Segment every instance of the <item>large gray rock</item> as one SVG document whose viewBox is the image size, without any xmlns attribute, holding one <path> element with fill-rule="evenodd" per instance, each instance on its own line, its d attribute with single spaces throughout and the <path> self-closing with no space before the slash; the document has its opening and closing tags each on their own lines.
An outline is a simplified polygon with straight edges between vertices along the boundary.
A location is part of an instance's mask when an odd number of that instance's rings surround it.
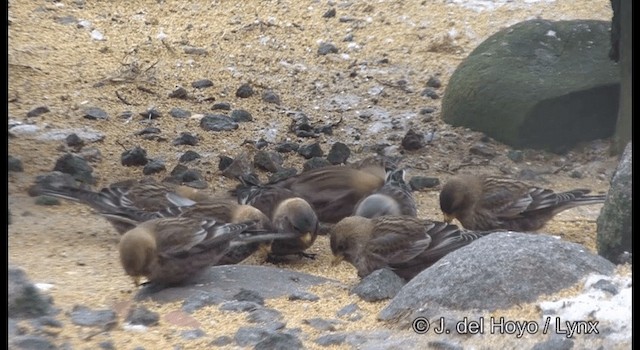
<svg viewBox="0 0 640 350">
<path fill-rule="evenodd" d="M 571 286 L 590 273 L 611 274 L 615 266 L 605 259 L 589 252 L 581 245 L 561 240 L 545 234 L 531 234 L 512 232 L 497 232 L 484 237 L 466 246 L 447 255 L 434 265 L 413 278 L 379 314 L 378 319 L 397 321 L 401 324 L 421 314 L 426 308 L 438 314 L 441 310 L 468 310 L 467 315 L 472 310 L 486 310 L 491 311 L 502 308 L 508 308 L 519 303 L 535 301 L 540 295 L 556 292 Z"/>
<path fill-rule="evenodd" d="M 578 142 L 612 136 L 617 117 L 620 80 L 619 68 L 608 57 L 610 45 L 609 21 L 582 20 L 564 21 L 531 20 L 516 24 L 493 35 L 477 47 L 457 68 L 451 77 L 442 104 L 442 117 L 445 122 L 457 126 L 465 126 L 481 132 L 511 146 L 547 149 L 556 152 L 564 151 Z"/>
<path fill-rule="evenodd" d="M 52 302 L 51 298 L 42 295 L 37 288 L 29 279 L 24 271 L 17 267 L 9 265 L 8 268 L 8 316 L 14 318 L 33 318 L 47 315 L 52 312 Z"/>
<path fill-rule="evenodd" d="M 597 233 L 598 253 L 604 257 L 615 263 L 622 263 L 621 256 L 625 251 L 631 253 L 632 251 L 632 144 L 630 141 L 625 149 L 615 173 L 612 178 L 610 188 L 605 203 L 597 220 Z"/>
</svg>

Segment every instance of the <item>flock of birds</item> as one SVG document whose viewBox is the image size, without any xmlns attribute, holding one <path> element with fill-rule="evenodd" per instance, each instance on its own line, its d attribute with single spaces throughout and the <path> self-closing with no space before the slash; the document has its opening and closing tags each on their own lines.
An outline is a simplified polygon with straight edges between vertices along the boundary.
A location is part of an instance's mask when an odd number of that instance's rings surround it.
<svg viewBox="0 0 640 350">
<path fill-rule="evenodd" d="M 439 198 L 444 221 L 418 218 L 416 204 L 404 177 L 405 169 L 390 166 L 383 161 L 372 158 L 355 165 L 336 165 L 309 170 L 277 182 L 262 184 L 254 175 L 240 177 L 241 184 L 227 196 L 215 196 L 186 186 L 148 181 L 129 180 L 113 184 L 97 192 L 80 188 L 51 184 L 40 188 L 40 195 L 48 195 L 84 203 L 108 220 L 121 236 L 119 247 L 120 260 L 125 272 L 139 285 L 142 278 L 155 285 L 164 286 L 182 283 L 196 273 L 214 265 L 236 264 L 258 251 L 266 252 L 269 260 L 277 261 L 291 255 L 310 258 L 314 256 L 305 252 L 316 240 L 318 234 L 329 234 L 334 265 L 346 260 L 356 268 L 359 277 L 364 277 L 381 268 L 389 268 L 405 279 L 409 280 L 450 252 L 492 232 L 503 230 L 526 232 L 540 229 L 559 212 L 576 206 L 604 202 L 606 195 L 588 195 L 589 190 L 581 189 L 558 193 L 514 180 L 480 175 L 462 175 L 454 178 L 443 186 Z M 456 218 L 463 228 L 451 223 Z"/>
</svg>

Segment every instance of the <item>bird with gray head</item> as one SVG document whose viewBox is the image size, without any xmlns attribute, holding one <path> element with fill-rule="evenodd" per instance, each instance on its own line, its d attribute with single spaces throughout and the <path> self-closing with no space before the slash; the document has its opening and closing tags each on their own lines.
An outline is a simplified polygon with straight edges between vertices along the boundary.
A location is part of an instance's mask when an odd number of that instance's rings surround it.
<svg viewBox="0 0 640 350">
<path fill-rule="evenodd" d="M 305 257 L 314 258 L 315 254 L 305 253 L 305 250 L 311 247 L 317 238 L 319 223 L 318 219 L 311 205 L 302 198 L 295 197 L 286 199 L 278 203 L 272 214 L 272 223 L 276 232 L 289 233 L 294 233 L 297 237 L 293 239 L 282 239 L 274 240 L 271 245 L 270 256 L 270 261 L 278 261 L 280 257 L 293 254 Z"/>
<path fill-rule="evenodd" d="M 387 171 L 385 183 L 382 187 L 373 193 L 362 199 L 356 205 L 355 210 L 353 215 L 371 218 L 387 215 L 405 215 L 417 217 L 417 209 L 415 201 L 411 193 L 411 189 L 405 181 L 405 169 L 396 169 Z"/>
<path fill-rule="evenodd" d="M 345 260 L 356 268 L 358 276 L 362 278 L 381 268 L 388 268 L 404 279 L 409 280 L 422 271 L 435 263 L 445 255 L 495 231 L 474 232 L 461 230 L 455 225 L 408 216 L 398 216 L 390 215 L 373 218 L 354 216 L 343 219 L 332 228 L 330 234 L 330 245 L 334 258 L 332 264 L 336 265 Z"/>
<path fill-rule="evenodd" d="M 465 174 L 453 178 L 444 185 L 439 195 L 440 207 L 447 223 L 456 218 L 463 227 L 473 230 L 488 230 L 501 229 L 524 232 L 539 230 L 558 213 L 578 206 L 603 203 L 607 195 L 587 195 L 591 191 L 587 189 L 576 189 L 558 193 L 551 190 L 531 185 L 521 181 L 484 175 L 477 175 Z"/>
</svg>

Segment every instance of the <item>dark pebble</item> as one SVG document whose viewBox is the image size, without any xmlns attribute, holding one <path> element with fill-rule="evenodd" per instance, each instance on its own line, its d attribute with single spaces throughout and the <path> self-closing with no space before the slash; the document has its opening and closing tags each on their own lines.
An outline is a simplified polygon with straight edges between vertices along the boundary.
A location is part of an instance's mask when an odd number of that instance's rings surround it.
<svg viewBox="0 0 640 350">
<path fill-rule="evenodd" d="M 70 147 L 80 148 L 84 145 L 84 141 L 75 133 L 71 133 L 73 134 L 68 135 L 65 140 L 66 144 Z"/>
<path fill-rule="evenodd" d="M 81 157 L 77 156 L 68 153 L 58 158 L 53 170 L 58 171 L 72 175 L 75 179 L 89 184 L 94 184 L 96 179 L 92 176 L 93 168 L 88 164 L 86 160 Z"/>
<path fill-rule="evenodd" d="M 48 112 L 51 110 L 46 106 L 40 106 L 31 110 L 27 113 L 27 117 L 36 117 Z"/>
<path fill-rule="evenodd" d="M 208 79 L 201 79 L 191 83 L 191 86 L 196 89 L 203 89 L 208 87 L 212 87 L 214 85 L 212 81 Z"/>
<path fill-rule="evenodd" d="M 605 291 L 613 295 L 617 295 L 619 292 L 618 288 L 615 284 L 608 280 L 604 279 L 600 279 L 600 280 L 593 284 L 592 287 L 600 290 Z"/>
<path fill-rule="evenodd" d="M 141 116 L 148 119 L 154 119 L 159 118 L 162 116 L 160 112 L 156 109 L 154 108 L 152 108 L 148 110 L 140 113 Z"/>
<path fill-rule="evenodd" d="M 269 177 L 268 180 L 271 183 L 277 182 L 289 177 L 293 176 L 297 174 L 297 169 L 293 168 L 284 168 L 282 169 Z"/>
<path fill-rule="evenodd" d="M 181 163 L 193 161 L 193 160 L 201 158 L 201 156 L 196 152 L 191 150 L 187 150 L 179 159 L 179 163 L 180 161 Z"/>
<path fill-rule="evenodd" d="M 278 144 L 273 148 L 278 152 L 283 153 L 285 153 L 294 152 L 298 150 L 300 146 L 296 143 L 290 142 L 286 142 Z"/>
<path fill-rule="evenodd" d="M 180 108 L 175 107 L 171 109 L 169 113 L 172 117 L 181 119 L 185 118 L 189 118 L 191 116 L 191 112 L 188 111 Z"/>
<path fill-rule="evenodd" d="M 307 171 L 312 169 L 319 168 L 327 166 L 330 166 L 331 164 L 329 161 L 322 157 L 314 157 L 303 163 L 303 171 Z"/>
<path fill-rule="evenodd" d="M 234 300 L 232 301 L 225 301 L 219 305 L 219 310 L 226 311 L 243 312 L 256 310 L 262 307 L 257 303 L 250 301 L 240 301 Z"/>
<path fill-rule="evenodd" d="M 164 161 L 160 160 L 152 160 L 144 166 L 143 170 L 143 174 L 146 175 L 150 175 L 162 172 L 166 170 L 165 166 Z"/>
<path fill-rule="evenodd" d="M 202 175 L 200 171 L 196 169 L 189 169 L 182 173 L 181 180 L 181 181 L 187 183 L 197 182 L 202 180 Z"/>
<path fill-rule="evenodd" d="M 236 97 L 242 98 L 246 98 L 251 97 L 254 93 L 254 91 L 252 87 L 248 84 L 243 84 L 237 89 L 236 93 Z"/>
<path fill-rule="evenodd" d="M 103 110 L 99 108 L 95 107 L 90 107 L 85 110 L 84 113 L 83 117 L 87 119 L 94 120 L 107 120 L 108 118 L 108 114 Z"/>
<path fill-rule="evenodd" d="M 156 134 L 160 134 L 161 132 L 161 130 L 159 128 L 155 127 L 147 127 L 137 132 L 133 135 L 139 136 L 143 135 Z"/>
<path fill-rule="evenodd" d="M 136 306 L 129 311 L 125 321 L 131 324 L 136 325 L 153 326 L 159 324 L 159 314 L 150 310 L 143 306 Z"/>
<path fill-rule="evenodd" d="M 326 332 L 330 331 L 331 332 L 336 331 L 336 327 L 334 326 L 340 321 L 336 320 L 328 320 L 320 318 L 312 318 L 310 319 L 304 319 L 303 322 L 313 328 L 322 332 Z"/>
<path fill-rule="evenodd" d="M 232 338 L 228 336 L 219 336 L 210 343 L 210 345 L 216 346 L 219 347 L 225 346 L 230 344 L 233 342 L 233 338 Z"/>
<path fill-rule="evenodd" d="M 298 291 L 293 293 L 288 296 L 288 300 L 293 301 L 297 300 L 310 301 L 318 301 L 320 298 L 316 295 L 311 293 Z"/>
<path fill-rule="evenodd" d="M 523 161 L 524 159 L 524 153 L 520 150 L 509 150 L 507 154 L 507 157 L 511 160 L 516 163 L 519 163 Z"/>
<path fill-rule="evenodd" d="M 115 350 L 116 348 L 112 340 L 107 340 L 105 341 L 100 342 L 98 346 L 101 348 L 99 349 L 110 350 Z"/>
<path fill-rule="evenodd" d="M 487 158 L 492 158 L 496 156 L 496 151 L 485 143 L 476 143 L 470 147 L 469 152 L 471 154 L 481 156 Z"/>
<path fill-rule="evenodd" d="M 439 78 L 433 76 L 428 79 L 427 84 L 426 82 L 427 87 L 431 87 L 437 89 L 441 87 L 441 82 Z"/>
<path fill-rule="evenodd" d="M 283 319 L 283 315 L 278 311 L 274 309 L 268 308 L 259 308 L 250 312 L 247 316 L 247 321 L 252 323 L 267 324 L 273 324 L 279 322 Z"/>
<path fill-rule="evenodd" d="M 345 318 L 350 321 L 356 321 L 362 318 L 363 316 L 361 312 L 361 309 L 354 303 L 347 305 L 338 311 L 337 311 L 336 315 L 341 318 Z"/>
<path fill-rule="evenodd" d="M 244 122 L 249 122 L 253 121 L 253 119 L 252 114 L 245 110 L 240 109 L 238 110 L 233 110 L 231 113 L 230 117 L 233 121 L 237 123 Z"/>
<path fill-rule="evenodd" d="M 429 107 L 425 107 L 427 108 L 422 108 L 419 112 L 420 115 L 424 115 L 433 113 L 434 111 L 435 113 L 435 108 Z"/>
<path fill-rule="evenodd" d="M 275 104 L 280 105 L 281 101 L 279 96 L 274 91 L 270 90 L 266 90 L 262 95 L 262 100 L 267 103 L 271 103 Z"/>
<path fill-rule="evenodd" d="M 584 175 L 581 171 L 577 170 L 573 170 L 569 175 L 571 178 L 579 179 L 581 179 L 585 176 Z"/>
<path fill-rule="evenodd" d="M 333 131 L 334 125 L 330 124 L 326 125 L 324 125 L 317 127 L 314 128 L 314 132 L 317 133 L 321 133 L 327 135 L 333 135 Z"/>
<path fill-rule="evenodd" d="M 44 337 L 36 335 L 22 335 L 11 338 L 9 341 L 9 349 L 20 349 L 43 350 L 50 350 L 59 349 L 50 340 Z"/>
<path fill-rule="evenodd" d="M 433 99 L 437 99 L 440 97 L 436 91 L 432 88 L 428 88 L 430 87 L 427 88 L 422 91 L 421 96 L 425 96 L 430 98 Z"/>
<path fill-rule="evenodd" d="M 227 111 L 231 110 L 231 105 L 228 103 L 224 102 L 220 102 L 213 105 L 211 109 L 214 110 L 227 110 Z"/>
<path fill-rule="evenodd" d="M 314 157 L 321 157 L 325 154 L 324 153 L 319 143 L 320 142 L 314 142 L 316 143 L 301 146 L 298 150 L 298 153 L 304 157 L 306 159 L 310 159 Z"/>
<path fill-rule="evenodd" d="M 98 327 L 113 326 L 117 321 L 117 316 L 115 312 L 111 310 L 93 310 L 87 307 L 79 305 L 75 305 L 72 310 L 69 314 L 72 323 L 79 326 L 100 326 Z"/>
<path fill-rule="evenodd" d="M 330 43 L 322 43 L 319 47 L 317 51 L 318 55 L 326 55 L 330 53 L 338 53 L 338 49 L 334 44 Z"/>
<path fill-rule="evenodd" d="M 226 156 L 219 156 L 220 161 L 219 159 L 218 169 L 221 171 L 223 171 L 229 167 L 233 162 L 233 158 Z"/>
<path fill-rule="evenodd" d="M 13 156 L 9 155 L 8 158 L 8 171 L 17 172 L 23 172 L 24 170 L 21 160 Z"/>
<path fill-rule="evenodd" d="M 270 172 L 275 173 L 280 169 L 283 162 L 282 156 L 276 152 L 272 152 L 261 150 L 254 155 L 254 164 L 257 168 L 265 170 Z"/>
<path fill-rule="evenodd" d="M 263 328 L 255 327 L 244 326 L 239 328 L 236 333 L 234 337 L 237 344 L 244 347 L 248 346 L 252 346 L 256 344 L 267 337 L 272 332 L 268 330 Z"/>
<path fill-rule="evenodd" d="M 336 16 L 336 12 L 335 8 L 331 8 L 324 13 L 322 17 L 325 18 L 332 18 Z"/>
<path fill-rule="evenodd" d="M 270 333 L 259 342 L 255 345 L 254 350 L 263 350 L 286 349 L 305 349 L 300 339 L 293 335 L 288 333 L 283 333 L 279 332 L 277 333 Z"/>
<path fill-rule="evenodd" d="M 361 280 L 351 291 L 365 301 L 372 302 L 393 298 L 405 284 L 405 280 L 400 277 L 395 273 L 387 269 L 378 269 Z"/>
<path fill-rule="evenodd" d="M 196 146 L 198 143 L 198 138 L 195 136 L 187 132 L 182 132 L 178 138 L 177 138 L 173 141 L 173 145 L 185 145 Z"/>
<path fill-rule="evenodd" d="M 264 297 L 263 297 L 258 293 L 254 291 L 245 289 L 241 289 L 238 293 L 233 296 L 234 299 L 238 301 L 248 301 L 256 303 L 260 305 L 264 305 Z"/>
<path fill-rule="evenodd" d="M 238 128 L 238 124 L 226 115 L 206 115 L 201 119 L 200 124 L 201 128 L 207 131 L 227 131 L 234 130 Z"/>
<path fill-rule="evenodd" d="M 183 312 L 192 313 L 195 311 L 204 307 L 217 304 L 221 302 L 221 297 L 212 293 L 202 291 L 189 296 L 183 301 L 182 308 Z"/>
<path fill-rule="evenodd" d="M 333 334 L 329 334 L 323 335 L 317 338 L 316 338 L 314 342 L 322 346 L 326 346 L 337 345 L 343 344 L 346 341 L 347 335 L 346 333 L 335 333 Z"/>
<path fill-rule="evenodd" d="M 401 142 L 402 147 L 407 150 L 411 151 L 419 149 L 425 146 L 424 134 L 415 132 L 413 129 L 409 129 L 403 138 Z"/>
<path fill-rule="evenodd" d="M 183 49 L 186 54 L 199 55 L 205 55 L 207 54 L 207 50 L 205 48 L 201 48 L 189 46 L 187 46 L 183 48 Z"/>
<path fill-rule="evenodd" d="M 177 87 L 171 92 L 170 92 L 168 96 L 171 98 L 183 99 L 187 99 L 189 96 L 188 97 L 188 92 L 185 88 L 181 87 Z"/>
<path fill-rule="evenodd" d="M 418 191 L 427 188 L 433 188 L 439 185 L 440 181 L 438 178 L 422 176 L 418 175 L 419 176 L 414 176 L 409 180 L 409 184 L 410 188 L 414 191 Z"/>
<path fill-rule="evenodd" d="M 262 138 L 259 139 L 259 140 L 255 142 L 255 144 L 256 148 L 260 150 L 261 149 L 267 146 L 268 146 L 268 142 Z"/>
<path fill-rule="evenodd" d="M 141 166 L 146 165 L 149 161 L 147 158 L 147 151 L 137 145 L 135 148 L 125 151 L 121 155 L 121 164 L 124 166 Z"/>
<path fill-rule="evenodd" d="M 178 179 L 182 179 L 182 177 L 189 169 L 188 167 L 182 164 L 177 164 L 172 170 L 169 175 L 173 178 Z"/>
</svg>

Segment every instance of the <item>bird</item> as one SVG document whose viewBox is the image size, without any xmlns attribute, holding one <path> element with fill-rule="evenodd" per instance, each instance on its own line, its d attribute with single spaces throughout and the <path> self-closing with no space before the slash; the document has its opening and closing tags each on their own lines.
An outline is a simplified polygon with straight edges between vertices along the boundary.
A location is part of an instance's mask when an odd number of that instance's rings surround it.
<svg viewBox="0 0 640 350">
<path fill-rule="evenodd" d="M 504 229 L 513 231 L 528 232 L 539 230 L 558 213 L 571 208 L 583 205 L 602 203 L 606 200 L 606 195 L 588 195 L 590 189 L 577 189 L 557 193 L 552 190 L 531 185 L 521 181 L 484 175 L 477 175 L 465 174 L 453 178 L 444 185 L 439 195 L 440 207 L 446 222 L 451 222 L 456 218 L 464 228 L 472 230 L 483 230 Z"/>
<path fill-rule="evenodd" d="M 411 189 L 406 183 L 404 179 L 406 173 L 404 169 L 396 169 L 388 172 L 386 176 L 385 183 L 381 188 L 359 201 L 356 205 L 353 215 L 370 218 L 387 215 L 406 215 L 416 217 L 417 213 L 416 203 L 411 193 Z"/>
<path fill-rule="evenodd" d="M 296 254 L 305 257 L 313 258 L 315 255 L 303 252 L 314 244 L 317 236 L 319 225 L 318 218 L 310 204 L 302 198 L 295 197 L 283 200 L 277 206 L 273 212 L 271 221 L 276 232 L 285 233 L 294 233 L 296 236 L 292 239 L 277 239 L 272 242 L 269 257 L 273 260 L 286 255 Z"/>
<path fill-rule="evenodd" d="M 401 277 L 408 281 L 450 252 L 460 248 L 494 231 L 479 232 L 462 230 L 456 225 L 438 221 L 434 221 L 403 215 L 387 215 L 374 218 L 368 218 L 357 216 L 352 216 L 345 218 L 333 226 L 329 234 L 331 251 L 334 257 L 332 265 L 338 265 L 341 261 L 346 261 L 356 268 L 359 277 L 364 278 L 376 270 L 386 268 L 391 270 Z"/>
<path fill-rule="evenodd" d="M 151 283 L 162 286 L 178 284 L 209 266 L 216 265 L 232 247 L 251 243 L 268 241 L 278 237 L 288 237 L 292 234 L 280 234 L 266 233 L 260 230 L 255 230 L 255 222 L 237 223 L 221 223 L 215 220 L 201 220 L 184 217 L 171 217 L 148 220 L 123 234 L 118 245 L 120 260 L 122 266 L 127 275 L 131 276 L 136 286 L 140 286 L 140 280 L 144 277 Z"/>
<path fill-rule="evenodd" d="M 257 181 L 244 181 L 236 188 L 235 192 L 240 203 L 253 205 L 266 213 L 273 210 L 280 201 L 288 198 L 299 197 L 305 200 L 311 205 L 320 221 L 326 223 L 335 223 L 353 213 L 356 203 L 366 196 L 383 186 L 385 179 L 385 170 L 383 166 L 369 163 L 359 169 L 351 166 L 335 165 L 312 169 L 278 181 L 265 184 L 261 184 Z"/>
</svg>

